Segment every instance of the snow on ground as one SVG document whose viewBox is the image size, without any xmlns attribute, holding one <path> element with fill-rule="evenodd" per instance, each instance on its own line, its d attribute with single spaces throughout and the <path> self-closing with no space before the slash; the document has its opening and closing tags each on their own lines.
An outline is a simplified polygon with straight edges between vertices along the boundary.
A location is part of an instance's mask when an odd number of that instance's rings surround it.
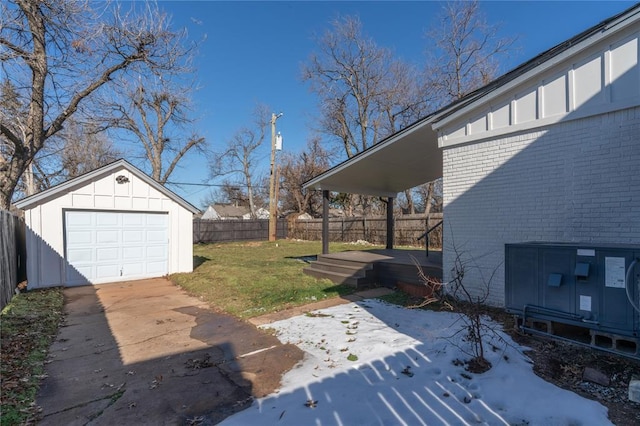
<svg viewBox="0 0 640 426">
<path fill-rule="evenodd" d="M 457 333 L 463 325 L 458 314 L 407 309 L 372 299 L 325 309 L 263 326 L 276 330 L 278 338 L 284 343 L 296 343 L 306 354 L 304 360 L 284 376 L 282 386 L 278 392 L 256 401 L 247 409 L 225 420 L 222 425 L 411 425 L 438 424 L 461 425 L 609 425 L 606 407 L 545 382 L 533 373 L 531 363 L 518 346 L 497 325 L 491 324 L 497 334 L 489 344 L 486 356 L 494 367 L 482 374 L 469 373 L 458 360 L 470 359 L 462 352 L 469 349 L 462 333 Z M 501 342 L 498 335 L 509 344 Z"/>
</svg>

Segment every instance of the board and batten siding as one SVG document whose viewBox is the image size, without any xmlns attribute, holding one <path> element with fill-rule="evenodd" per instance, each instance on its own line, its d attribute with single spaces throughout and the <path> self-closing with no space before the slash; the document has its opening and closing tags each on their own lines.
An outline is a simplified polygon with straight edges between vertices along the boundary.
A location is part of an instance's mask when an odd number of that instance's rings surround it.
<svg viewBox="0 0 640 426">
<path fill-rule="evenodd" d="M 450 279 L 457 251 L 468 261 L 465 282 L 478 294 L 492 275 L 489 303 L 502 307 L 504 303 L 504 244 L 531 241 L 547 241 L 593 243 L 640 243 L 640 106 L 639 27 L 637 23 L 577 53 L 558 59 L 515 84 L 509 90 L 477 104 L 463 114 L 438 123 L 439 143 L 443 150 L 444 252 L 443 267 L 446 279 Z"/>
<path fill-rule="evenodd" d="M 27 269 L 29 289 L 65 285 L 65 245 L 64 212 L 68 210 L 87 210 L 147 212 L 169 213 L 169 238 L 168 273 L 192 271 L 192 213 L 185 209 L 125 168 L 121 168 L 96 178 L 63 194 L 51 198 L 25 211 L 25 220 L 28 226 L 27 235 L 27 248 L 28 252 Z M 128 183 L 120 184 L 116 182 L 116 176 L 123 176 L 128 179 Z"/>
</svg>

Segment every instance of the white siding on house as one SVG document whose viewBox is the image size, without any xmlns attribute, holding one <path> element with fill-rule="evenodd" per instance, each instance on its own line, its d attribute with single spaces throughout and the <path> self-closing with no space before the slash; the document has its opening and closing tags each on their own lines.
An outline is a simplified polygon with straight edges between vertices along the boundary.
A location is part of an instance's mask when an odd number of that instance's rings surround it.
<svg viewBox="0 0 640 426">
<path fill-rule="evenodd" d="M 444 271 L 446 280 L 455 259 L 453 247 L 471 262 L 466 269 L 465 282 L 476 288 L 495 271 L 489 303 L 500 306 L 504 304 L 504 244 L 532 241 L 588 242 L 599 243 L 640 243 L 640 106 L 559 123 L 528 132 L 508 135 L 471 144 L 448 147 L 443 150 L 444 242 Z"/>
<path fill-rule="evenodd" d="M 573 56 L 568 56 L 549 65 L 543 64 L 542 69 L 525 76 L 508 91 L 500 94 L 490 94 L 489 99 L 475 103 L 462 110 L 440 120 L 434 128 L 439 133 L 439 146 L 444 147 L 473 142 L 481 138 L 492 138 L 503 137 L 512 132 L 526 132 L 538 127 L 548 126 L 563 120 L 600 114 L 634 106 L 640 102 L 640 64 L 638 24 L 620 32 L 611 40 L 604 39 Z"/>
</svg>

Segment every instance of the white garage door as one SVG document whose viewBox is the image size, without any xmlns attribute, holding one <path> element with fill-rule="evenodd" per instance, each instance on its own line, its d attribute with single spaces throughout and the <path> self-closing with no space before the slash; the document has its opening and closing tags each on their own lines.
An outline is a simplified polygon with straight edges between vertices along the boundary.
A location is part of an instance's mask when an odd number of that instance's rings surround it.
<svg viewBox="0 0 640 426">
<path fill-rule="evenodd" d="M 65 211 L 66 285 L 93 284 L 163 276 L 168 273 L 168 214 L 121 212 L 87 211 Z"/>
</svg>

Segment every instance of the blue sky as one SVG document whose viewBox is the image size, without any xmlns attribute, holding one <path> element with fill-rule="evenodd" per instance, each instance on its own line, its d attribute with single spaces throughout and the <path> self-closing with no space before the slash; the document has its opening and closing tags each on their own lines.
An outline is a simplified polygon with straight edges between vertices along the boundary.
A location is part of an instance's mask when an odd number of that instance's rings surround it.
<svg viewBox="0 0 640 426">
<path fill-rule="evenodd" d="M 259 103 L 269 105 L 276 112 L 285 112 L 277 122 L 277 128 L 283 135 L 285 152 L 301 152 L 310 136 L 316 110 L 316 99 L 301 80 L 301 66 L 316 48 L 314 37 L 329 28 L 331 20 L 340 15 L 359 15 L 364 33 L 374 39 L 377 44 L 391 49 L 406 61 L 424 65 L 427 42 L 425 35 L 441 9 L 443 3 L 432 1 L 358 1 L 354 2 L 262 1 L 258 2 L 202 1 L 162 1 L 158 4 L 173 17 L 174 28 L 187 28 L 190 38 L 202 41 L 195 63 L 200 90 L 194 95 L 196 130 L 206 138 L 213 150 L 220 150 L 239 128 L 252 124 L 252 109 Z M 489 23 L 499 25 L 502 36 L 517 36 L 517 51 L 501 66 L 504 72 L 634 4 L 630 1 L 481 1 L 480 6 Z M 207 158 L 192 153 L 171 176 L 170 181 L 200 183 L 208 180 Z M 171 189 L 198 207 L 210 188 L 184 185 L 168 185 Z M 263 147 L 261 167 L 266 174 L 269 166 L 270 140 Z"/>
</svg>

